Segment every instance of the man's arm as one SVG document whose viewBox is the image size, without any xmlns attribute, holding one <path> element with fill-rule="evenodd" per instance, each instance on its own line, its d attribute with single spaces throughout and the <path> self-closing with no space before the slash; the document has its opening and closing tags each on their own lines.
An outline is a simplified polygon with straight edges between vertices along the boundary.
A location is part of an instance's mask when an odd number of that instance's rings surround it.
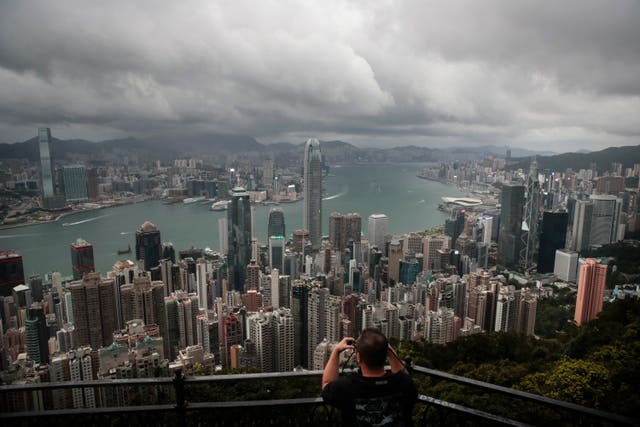
<svg viewBox="0 0 640 427">
<path fill-rule="evenodd" d="M 323 373 L 322 380 L 322 390 L 330 383 L 338 379 L 339 377 L 339 363 L 340 353 L 345 350 L 354 348 L 354 339 L 350 337 L 346 337 L 338 343 L 334 348 L 326 365 Z"/>
<path fill-rule="evenodd" d="M 391 369 L 393 373 L 402 372 L 408 375 L 408 372 L 405 366 L 399 358 L 395 349 L 389 344 L 388 349 L 387 355 Z"/>
</svg>

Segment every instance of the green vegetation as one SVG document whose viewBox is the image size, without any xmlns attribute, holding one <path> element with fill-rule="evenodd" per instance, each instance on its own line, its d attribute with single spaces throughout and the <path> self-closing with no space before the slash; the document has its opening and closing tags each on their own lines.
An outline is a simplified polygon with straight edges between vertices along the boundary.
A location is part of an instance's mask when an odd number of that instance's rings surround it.
<svg viewBox="0 0 640 427">
<path fill-rule="evenodd" d="M 640 400 L 640 301 L 628 299 L 607 304 L 598 319 L 580 327 L 565 327 L 562 334 L 556 334 L 559 338 L 543 339 L 506 333 L 479 334 L 460 338 L 455 342 L 444 345 L 403 342 L 400 348 L 402 355 L 411 357 L 414 364 L 445 371 L 462 376 L 514 388 L 619 414 L 633 416 Z M 502 407 L 501 414 L 514 403 L 501 396 L 490 396 L 477 390 L 447 382 L 424 379 L 417 379 L 423 392 L 435 397 L 489 411 L 492 406 Z M 516 405 L 513 415 L 525 419 L 531 416 L 522 406 Z M 562 296 L 556 303 L 561 307 L 565 302 Z"/>
<path fill-rule="evenodd" d="M 587 257 L 611 257 L 616 260 L 609 263 L 616 266 L 615 270 L 612 268 L 607 281 L 607 288 L 611 289 L 618 285 L 636 282 L 640 280 L 640 251 L 640 244 L 633 242 L 620 242 L 608 245 L 605 245 L 600 248 L 582 251 L 580 256 Z"/>
</svg>

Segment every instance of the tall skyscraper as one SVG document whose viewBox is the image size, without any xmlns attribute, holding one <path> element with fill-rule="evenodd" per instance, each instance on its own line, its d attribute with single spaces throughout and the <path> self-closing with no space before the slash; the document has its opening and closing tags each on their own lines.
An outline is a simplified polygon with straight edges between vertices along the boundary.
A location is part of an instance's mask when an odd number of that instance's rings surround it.
<svg viewBox="0 0 640 427">
<path fill-rule="evenodd" d="M 42 305 L 39 303 L 33 303 L 28 310 L 28 317 L 25 321 L 27 345 L 27 353 L 29 358 L 37 363 L 47 363 L 49 360 L 48 341 L 49 337 L 44 310 Z"/>
<path fill-rule="evenodd" d="M 63 171 L 65 198 L 67 202 L 75 203 L 88 201 L 87 180 L 87 175 L 85 167 L 80 165 L 75 165 L 73 166 L 64 166 Z"/>
<path fill-rule="evenodd" d="M 466 217 L 464 209 L 460 209 L 452 211 L 450 219 L 445 220 L 445 228 L 444 226 L 445 235 L 450 237 L 452 244 L 452 248 L 457 248 L 456 243 L 458 238 L 463 231 L 464 230 Z"/>
<path fill-rule="evenodd" d="M 542 230 L 540 236 L 540 248 L 538 254 L 537 272 L 542 273 L 546 273 L 553 272 L 555 262 L 556 250 L 565 249 L 568 216 L 567 212 L 563 211 L 554 212 L 552 211 L 546 211 L 543 213 Z"/>
<path fill-rule="evenodd" d="M 388 221 L 388 217 L 384 214 L 371 214 L 368 219 L 368 238 L 371 246 L 377 246 L 380 251 L 385 252 L 385 236 L 387 235 Z"/>
<path fill-rule="evenodd" d="M 155 224 L 154 224 L 149 221 L 145 221 L 136 232 L 136 245 L 135 249 L 136 253 L 136 260 L 144 260 L 144 270 L 149 271 L 154 267 L 158 266 L 159 262 L 162 257 L 162 246 L 160 232 Z"/>
<path fill-rule="evenodd" d="M 271 269 L 277 269 L 280 271 L 284 271 L 284 259 L 285 241 L 282 236 L 269 236 L 269 265 Z"/>
<path fill-rule="evenodd" d="M 251 213 L 249 196 L 243 187 L 235 187 L 232 191 L 232 198 L 227 210 L 228 240 L 228 253 L 227 260 L 229 275 L 229 282 L 231 289 L 236 290 L 242 293 L 246 292 L 245 282 L 246 278 L 246 267 L 249 263 L 251 259 Z"/>
<path fill-rule="evenodd" d="M 272 208 L 269 214 L 268 225 L 268 238 L 275 236 L 286 236 L 285 227 L 284 211 L 280 208 Z"/>
<path fill-rule="evenodd" d="M 589 200 L 578 200 L 575 202 L 574 213 L 572 224 L 572 249 L 579 251 L 586 249 L 594 245 L 600 245 L 609 244 L 622 238 L 624 233 L 624 228 L 621 227 L 620 220 L 622 204 L 622 199 L 609 195 L 591 195 Z"/>
<path fill-rule="evenodd" d="M 306 141 L 304 156 L 304 177 L 303 226 L 309 232 L 312 248 L 316 250 L 320 249 L 322 234 L 322 158 L 319 140 L 312 138 Z"/>
<path fill-rule="evenodd" d="M 622 238 L 624 236 L 619 236 L 620 219 L 622 203 L 622 199 L 615 196 L 605 195 L 591 195 L 590 200 L 593 204 L 593 209 L 591 227 L 591 231 L 589 245 L 600 245 L 609 244 Z"/>
<path fill-rule="evenodd" d="M 605 285 L 606 285 L 607 269 L 607 265 L 603 264 L 598 264 L 596 260 L 589 258 L 580 268 L 577 299 L 574 320 L 579 325 L 585 324 L 596 318 L 598 314 L 602 311 Z"/>
<path fill-rule="evenodd" d="M 95 270 L 94 262 L 93 245 L 90 244 L 83 239 L 79 238 L 75 243 L 70 244 L 73 275 L 74 280 L 80 280 L 85 273 L 92 272 Z"/>
<path fill-rule="evenodd" d="M 40 177 L 42 196 L 43 207 L 49 208 L 48 203 L 54 196 L 54 175 L 53 164 L 50 151 L 51 137 L 50 128 L 39 128 L 38 133 L 40 161 Z"/>
<path fill-rule="evenodd" d="M 526 186 L 525 201 L 522 214 L 521 237 L 521 245 L 519 257 L 519 263 L 521 268 L 526 272 L 536 266 L 538 246 L 538 223 L 540 207 L 540 188 L 538 178 L 537 160 L 533 160 L 531 163 L 529 174 L 526 180 Z"/>
<path fill-rule="evenodd" d="M 386 285 L 392 286 L 392 284 L 397 284 L 399 280 L 400 262 L 402 258 L 402 246 L 399 240 L 392 240 L 389 245 L 389 252 L 388 271 L 389 283 Z"/>
<path fill-rule="evenodd" d="M 518 266 L 521 246 L 521 236 L 525 187 L 521 185 L 511 184 L 504 184 L 502 188 L 501 205 L 501 215 L 499 239 L 498 250 L 498 262 L 503 265 L 509 267 L 514 267 Z"/>
</svg>

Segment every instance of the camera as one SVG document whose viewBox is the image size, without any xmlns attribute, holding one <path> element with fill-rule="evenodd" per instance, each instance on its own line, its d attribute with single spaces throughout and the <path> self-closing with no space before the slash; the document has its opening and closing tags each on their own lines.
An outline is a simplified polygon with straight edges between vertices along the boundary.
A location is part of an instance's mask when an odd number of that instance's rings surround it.
<svg viewBox="0 0 640 427">
<path fill-rule="evenodd" d="M 353 345 L 351 346 L 355 345 L 355 340 L 353 339 L 348 340 L 346 341 L 347 345 Z"/>
</svg>

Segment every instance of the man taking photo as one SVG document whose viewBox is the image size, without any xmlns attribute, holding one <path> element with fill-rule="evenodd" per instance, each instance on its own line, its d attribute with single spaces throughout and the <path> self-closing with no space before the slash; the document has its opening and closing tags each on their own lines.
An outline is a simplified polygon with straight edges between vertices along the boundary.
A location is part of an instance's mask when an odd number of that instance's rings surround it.
<svg viewBox="0 0 640 427">
<path fill-rule="evenodd" d="M 345 338 L 334 347 L 323 373 L 322 381 L 323 397 L 324 401 L 341 410 L 344 425 L 369 426 L 412 426 L 412 409 L 417 396 L 417 391 L 404 365 L 398 357 L 396 352 L 389 344 L 387 338 L 377 329 L 367 328 L 361 334 L 357 341 L 349 337 Z M 342 351 L 355 350 L 356 360 L 360 367 L 358 371 L 343 376 L 339 375 L 339 362 Z M 385 371 L 385 362 L 388 358 L 391 371 Z"/>
</svg>

